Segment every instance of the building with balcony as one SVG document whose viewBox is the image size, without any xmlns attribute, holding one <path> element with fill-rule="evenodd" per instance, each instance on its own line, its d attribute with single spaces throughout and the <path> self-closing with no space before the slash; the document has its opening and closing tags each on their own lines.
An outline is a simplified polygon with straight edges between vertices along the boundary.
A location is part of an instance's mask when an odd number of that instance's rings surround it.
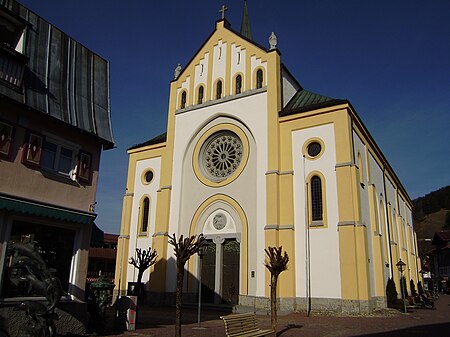
<svg viewBox="0 0 450 337">
<path fill-rule="evenodd" d="M 48 267 L 53 269 L 67 295 L 62 300 L 74 303 L 84 298 L 92 224 L 96 216 L 94 210 L 101 152 L 114 147 L 110 114 L 109 75 L 109 62 L 76 41 L 35 13 L 13 0 L 1 0 L 0 5 L 0 291 L 0 301 L 11 306 L 15 298 L 32 297 L 36 295 L 33 291 L 10 284 L 7 245 L 11 242 L 34 242 Z M 1 314 L 10 309 L 0 308 Z"/>
</svg>

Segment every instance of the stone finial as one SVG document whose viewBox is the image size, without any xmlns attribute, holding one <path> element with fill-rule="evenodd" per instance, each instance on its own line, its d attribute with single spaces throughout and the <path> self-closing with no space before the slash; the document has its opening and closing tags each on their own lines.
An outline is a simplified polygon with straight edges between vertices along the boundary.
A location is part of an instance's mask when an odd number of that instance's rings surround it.
<svg viewBox="0 0 450 337">
<path fill-rule="evenodd" d="M 277 38 L 273 31 L 269 38 L 270 50 L 276 49 L 277 47 Z"/>
<path fill-rule="evenodd" d="M 174 71 L 174 79 L 176 80 L 179 76 L 181 74 L 181 70 L 182 70 L 181 64 L 178 64 Z"/>
</svg>

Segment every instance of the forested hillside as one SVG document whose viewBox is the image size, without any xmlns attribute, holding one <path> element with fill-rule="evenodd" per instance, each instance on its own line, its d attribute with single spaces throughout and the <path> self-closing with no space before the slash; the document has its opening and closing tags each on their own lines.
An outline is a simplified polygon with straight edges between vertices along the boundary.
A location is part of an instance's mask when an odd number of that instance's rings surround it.
<svg viewBox="0 0 450 337">
<path fill-rule="evenodd" d="M 430 251 L 433 249 L 431 242 L 435 232 L 438 232 L 444 229 L 450 229 L 450 186 L 447 186 L 417 199 L 413 200 L 414 208 L 414 228 L 417 235 L 419 255 L 422 259 Z"/>
<path fill-rule="evenodd" d="M 450 210 L 450 186 L 442 188 L 438 190 L 425 195 L 424 197 L 420 197 L 414 200 L 413 199 L 414 209 L 414 219 L 418 220 L 429 214 L 435 213 L 443 209 Z"/>
</svg>

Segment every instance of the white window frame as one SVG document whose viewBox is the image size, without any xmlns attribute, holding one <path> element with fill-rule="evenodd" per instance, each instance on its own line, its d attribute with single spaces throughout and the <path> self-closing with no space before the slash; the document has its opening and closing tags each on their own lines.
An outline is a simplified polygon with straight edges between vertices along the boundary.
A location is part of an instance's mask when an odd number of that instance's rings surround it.
<svg viewBox="0 0 450 337">
<path fill-rule="evenodd" d="M 55 160 L 53 168 L 43 167 L 41 163 L 41 169 L 64 176 L 68 177 L 73 180 L 76 180 L 76 171 L 77 169 L 76 164 L 76 159 L 78 155 L 81 148 L 75 144 L 67 141 L 55 136 L 44 133 L 45 138 L 43 143 L 43 147 L 46 142 L 54 144 L 57 148 L 56 151 Z M 61 148 L 65 148 L 72 151 L 72 156 L 70 166 L 71 168 L 69 172 L 70 173 L 59 171 L 59 162 L 61 155 Z M 41 162 L 42 164 L 42 157 Z"/>
</svg>

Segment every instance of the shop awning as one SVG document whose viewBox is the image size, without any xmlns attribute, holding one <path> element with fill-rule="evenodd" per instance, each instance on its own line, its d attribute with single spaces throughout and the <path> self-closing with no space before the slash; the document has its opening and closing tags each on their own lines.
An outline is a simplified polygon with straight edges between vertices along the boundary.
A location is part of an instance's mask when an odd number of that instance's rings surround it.
<svg viewBox="0 0 450 337">
<path fill-rule="evenodd" d="M 0 210 L 5 210 L 39 217 L 43 217 L 63 221 L 85 224 L 89 225 L 93 223 L 97 215 L 94 213 L 85 212 L 47 204 L 39 203 L 38 202 L 0 194 Z"/>
</svg>

